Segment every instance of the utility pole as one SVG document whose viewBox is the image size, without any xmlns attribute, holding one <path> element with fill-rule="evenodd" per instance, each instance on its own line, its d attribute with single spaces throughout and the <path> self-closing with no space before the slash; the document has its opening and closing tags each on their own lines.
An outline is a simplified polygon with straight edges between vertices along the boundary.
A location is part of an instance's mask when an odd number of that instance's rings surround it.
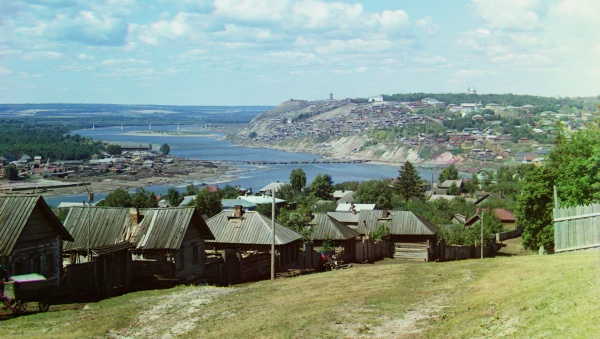
<svg viewBox="0 0 600 339">
<path fill-rule="evenodd" d="M 480 230 L 481 236 L 480 240 L 481 252 L 481 259 L 485 258 L 484 257 L 484 253 L 483 246 L 484 245 L 483 240 L 483 223 L 484 213 L 483 209 L 481 209 L 480 224 Z M 476 201 L 475 201 L 474 205 L 477 206 L 490 196 L 490 194 L 487 194 L 485 195 Z"/>
<path fill-rule="evenodd" d="M 275 279 L 275 188 L 273 188 L 272 191 L 272 234 L 271 255 L 271 280 L 274 281 Z"/>
</svg>

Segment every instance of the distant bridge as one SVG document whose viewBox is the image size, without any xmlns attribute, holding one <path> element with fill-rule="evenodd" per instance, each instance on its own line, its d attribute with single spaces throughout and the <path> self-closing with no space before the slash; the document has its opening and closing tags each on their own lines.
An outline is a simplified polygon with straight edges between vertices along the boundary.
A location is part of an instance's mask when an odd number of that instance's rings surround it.
<svg viewBox="0 0 600 339">
<path fill-rule="evenodd" d="M 231 164 L 254 165 L 266 165 L 270 164 L 281 165 L 285 165 L 289 164 L 293 165 L 302 164 L 317 164 L 340 163 L 346 163 L 350 164 L 355 163 L 365 163 L 371 160 L 341 160 L 337 159 L 321 160 L 315 160 L 317 159 L 311 161 L 307 160 L 297 161 L 278 161 L 258 160 L 254 161 L 238 160 L 204 160 L 206 159 L 195 160 L 189 159 L 189 161 L 197 161 L 210 163 L 217 164 Z"/>
</svg>

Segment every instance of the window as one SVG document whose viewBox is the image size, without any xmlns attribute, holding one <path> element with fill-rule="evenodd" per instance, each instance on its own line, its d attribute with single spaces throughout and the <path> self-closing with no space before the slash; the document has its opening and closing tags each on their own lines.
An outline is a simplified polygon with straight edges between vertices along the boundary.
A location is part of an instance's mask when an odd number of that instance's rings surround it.
<svg viewBox="0 0 600 339">
<path fill-rule="evenodd" d="M 48 276 L 54 275 L 55 271 L 54 254 L 51 252 L 45 254 L 45 274 Z"/>
<path fill-rule="evenodd" d="M 192 243 L 192 249 L 193 259 L 193 263 L 198 263 L 199 261 L 199 248 L 197 243 Z"/>
<path fill-rule="evenodd" d="M 36 256 L 32 258 L 32 268 L 31 272 L 33 273 L 37 273 L 41 274 L 41 259 L 39 255 Z"/>
<path fill-rule="evenodd" d="M 177 255 L 176 265 L 177 269 L 184 269 L 185 253 L 183 245 L 178 252 Z"/>
</svg>

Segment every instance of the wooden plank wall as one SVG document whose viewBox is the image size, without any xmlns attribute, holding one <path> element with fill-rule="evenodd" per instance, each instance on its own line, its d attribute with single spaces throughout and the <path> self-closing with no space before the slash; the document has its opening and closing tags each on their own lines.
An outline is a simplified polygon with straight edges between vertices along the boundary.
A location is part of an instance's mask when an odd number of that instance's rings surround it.
<svg viewBox="0 0 600 339">
<path fill-rule="evenodd" d="M 600 251 L 600 204 L 591 204 L 567 208 L 554 209 L 555 253 L 582 251 Z"/>
</svg>

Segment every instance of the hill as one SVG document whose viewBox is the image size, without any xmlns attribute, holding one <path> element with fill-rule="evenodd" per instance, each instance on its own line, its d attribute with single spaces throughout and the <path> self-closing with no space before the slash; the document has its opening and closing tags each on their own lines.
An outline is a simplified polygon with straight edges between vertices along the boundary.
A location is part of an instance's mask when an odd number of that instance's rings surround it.
<svg viewBox="0 0 600 339">
<path fill-rule="evenodd" d="M 138 292 L 83 306 L 52 306 L 50 312 L 3 320 L 0 335 L 4 337 L 206 337 L 217 338 L 226 337 L 245 338 L 268 337 L 392 337 L 564 337 L 591 338 L 600 333 L 600 256 L 597 252 L 541 256 L 535 255 L 439 263 L 412 262 L 389 259 L 373 265 L 356 265 L 349 269 L 278 280 L 274 283 L 266 281 L 231 288 L 201 287 L 179 287 L 168 290 Z"/>
</svg>

